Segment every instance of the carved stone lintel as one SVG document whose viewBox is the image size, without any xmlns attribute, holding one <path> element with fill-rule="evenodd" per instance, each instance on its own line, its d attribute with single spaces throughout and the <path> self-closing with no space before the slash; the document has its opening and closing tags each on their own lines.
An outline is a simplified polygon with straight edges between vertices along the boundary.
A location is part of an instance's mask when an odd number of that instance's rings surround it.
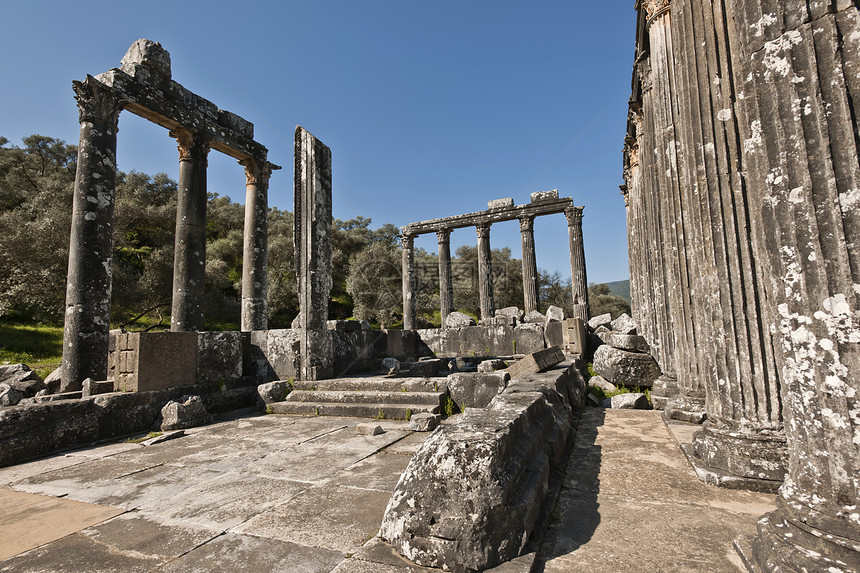
<svg viewBox="0 0 860 573">
<path fill-rule="evenodd" d="M 204 162 L 204 165 L 208 165 L 208 154 L 210 150 L 211 139 L 205 134 L 201 132 L 195 132 L 185 129 L 169 130 L 169 135 L 177 140 L 180 161 L 192 161 L 196 160 Z"/>
<path fill-rule="evenodd" d="M 479 239 L 489 239 L 490 233 L 491 223 L 481 223 L 476 225 L 476 229 L 477 235 Z"/>
<path fill-rule="evenodd" d="M 114 90 L 106 86 L 90 75 L 82 82 L 73 80 L 73 88 L 79 111 L 79 119 L 80 123 L 89 122 L 94 122 L 107 124 L 117 130 L 119 115 L 124 106 L 125 102 L 119 98 Z"/>
<path fill-rule="evenodd" d="M 534 227 L 534 217 L 524 217 L 519 219 L 519 223 L 521 232 L 529 232 L 533 231 Z"/>
<path fill-rule="evenodd" d="M 451 230 L 449 229 L 444 229 L 436 232 L 437 238 L 437 243 L 442 244 L 446 244 L 450 242 L 450 238 Z"/>
</svg>

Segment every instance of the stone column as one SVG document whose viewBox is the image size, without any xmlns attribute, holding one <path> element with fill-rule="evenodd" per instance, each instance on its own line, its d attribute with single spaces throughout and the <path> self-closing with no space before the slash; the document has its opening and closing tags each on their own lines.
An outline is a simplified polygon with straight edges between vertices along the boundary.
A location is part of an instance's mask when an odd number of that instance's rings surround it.
<svg viewBox="0 0 860 573">
<path fill-rule="evenodd" d="M 414 235 L 403 235 L 401 239 L 402 245 L 402 289 L 403 311 L 403 330 L 415 330 L 416 314 L 415 302 L 416 288 L 416 278 L 414 262 Z"/>
<path fill-rule="evenodd" d="M 453 310 L 453 287 L 450 248 L 450 229 L 438 230 L 437 232 L 439 271 L 440 293 L 440 309 L 442 328 L 446 328 L 446 318 Z"/>
<path fill-rule="evenodd" d="M 585 321 L 589 321 L 588 298 L 588 291 L 585 256 L 583 243 L 582 224 L 583 207 L 574 207 L 564 211 L 568 222 L 572 296 L 573 306 L 573 318 L 579 318 Z"/>
<path fill-rule="evenodd" d="M 490 238 L 490 223 L 481 223 L 476 226 L 478 241 L 478 274 L 480 305 L 480 315 L 481 320 L 491 320 L 494 316 L 494 301 L 492 268 Z"/>
<path fill-rule="evenodd" d="M 89 75 L 84 82 L 73 82 L 81 127 L 74 191 L 69 257 L 63 351 L 62 392 L 80 390 L 84 378 L 107 379 L 112 267 L 112 259 L 118 118 L 122 107 L 114 92 Z"/>
<path fill-rule="evenodd" d="M 860 571 L 860 359 L 860 182 L 860 162 L 857 151 L 858 122 L 855 103 L 860 92 L 860 13 L 855 2 L 811 4 L 794 0 L 779 3 L 779 17 L 771 19 L 769 6 L 747 0 L 727 0 L 737 31 L 733 62 L 739 91 L 744 94 L 740 124 L 751 209 L 761 231 L 756 252 L 770 279 L 763 284 L 777 339 L 788 455 L 788 474 L 777 498 L 777 510 L 759 520 L 757 537 L 739 540 L 737 544 L 750 571 Z"/>
<path fill-rule="evenodd" d="M 268 185 L 273 168 L 278 168 L 264 159 L 249 158 L 238 162 L 245 167 L 246 181 L 246 193 L 243 248 L 241 331 L 263 330 L 267 329 L 267 267 L 268 253 L 267 214 L 268 210 L 267 199 Z"/>
<path fill-rule="evenodd" d="M 534 217 L 524 217 L 519 219 L 521 234 L 522 260 L 523 289 L 524 293 L 524 306 L 525 314 L 534 311 L 539 311 L 539 291 L 538 272 L 536 260 L 534 237 Z"/>
<path fill-rule="evenodd" d="M 177 138 L 180 161 L 176 223 L 171 324 L 171 332 L 204 330 L 203 302 L 205 287 L 206 217 L 207 195 L 206 174 L 210 141 L 205 134 L 184 129 L 170 131 L 171 137 Z"/>
<path fill-rule="evenodd" d="M 295 226 L 294 242 L 299 303 L 298 325 L 301 330 L 300 341 L 300 380 L 315 380 L 329 378 L 333 375 L 333 353 L 332 340 L 327 328 L 329 296 L 332 285 L 332 251 L 330 239 L 332 224 L 332 185 L 331 150 L 302 127 L 297 126 L 295 136 L 294 194 L 295 200 L 294 214 Z"/>
</svg>

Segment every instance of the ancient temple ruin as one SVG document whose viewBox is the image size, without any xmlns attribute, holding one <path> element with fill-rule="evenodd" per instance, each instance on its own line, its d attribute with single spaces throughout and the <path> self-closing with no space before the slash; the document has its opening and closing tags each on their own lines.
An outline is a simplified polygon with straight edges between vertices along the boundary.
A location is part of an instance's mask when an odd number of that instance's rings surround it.
<svg viewBox="0 0 860 573">
<path fill-rule="evenodd" d="M 685 419 L 707 416 L 688 453 L 701 479 L 728 486 L 779 492 L 777 510 L 761 519 L 757 538 L 737 540 L 736 546 L 750 571 L 860 569 L 860 401 L 860 351 L 858 196 L 860 133 L 855 106 L 860 96 L 860 16 L 856 2 L 752 2 L 745 0 L 639 0 L 635 62 L 624 163 L 632 296 L 636 317 L 664 373 L 659 386 L 669 400 L 665 415 Z"/>
<path fill-rule="evenodd" d="M 211 148 L 236 158 L 246 171 L 246 211 L 244 236 L 241 321 L 243 330 L 265 329 L 267 318 L 267 188 L 272 169 L 280 169 L 267 161 L 267 149 L 254 140 L 253 124 L 234 114 L 222 110 L 171 79 L 170 55 L 156 42 L 138 39 L 121 60 L 121 67 L 73 84 L 80 114 L 81 132 L 75 186 L 70 247 L 63 360 L 63 390 L 78 390 L 86 377 L 101 380 L 107 378 L 117 134 L 119 114 L 124 109 L 166 128 L 178 144 L 180 165 L 177 206 L 171 330 L 175 332 L 202 330 L 205 271 L 206 187 L 207 156 Z"/>
<path fill-rule="evenodd" d="M 534 220 L 537 216 L 564 213 L 568 222 L 573 310 L 573 318 L 588 320 L 588 299 L 584 249 L 582 237 L 582 207 L 573 206 L 572 198 L 558 198 L 558 190 L 531 193 L 531 202 L 525 205 L 515 205 L 512 198 L 488 201 L 488 210 L 449 217 L 416 222 L 402 227 L 402 272 L 404 329 L 414 329 L 416 321 L 415 296 L 417 289 L 414 259 L 414 238 L 420 234 L 437 233 L 438 244 L 441 320 L 444 329 L 448 315 L 453 311 L 453 291 L 451 274 L 450 238 L 451 230 L 474 226 L 477 232 L 478 250 L 478 284 L 481 320 L 486 322 L 493 319 L 495 311 L 493 291 L 490 231 L 492 223 L 519 220 L 521 233 L 524 305 L 525 313 L 538 310 L 538 274 L 535 251 Z"/>
</svg>

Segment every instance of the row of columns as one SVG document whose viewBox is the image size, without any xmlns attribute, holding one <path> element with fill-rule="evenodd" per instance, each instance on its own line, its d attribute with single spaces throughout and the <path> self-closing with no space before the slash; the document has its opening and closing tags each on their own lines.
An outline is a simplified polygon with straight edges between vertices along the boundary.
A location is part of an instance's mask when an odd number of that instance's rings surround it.
<svg viewBox="0 0 860 573">
<path fill-rule="evenodd" d="M 116 92 L 92 78 L 73 83 L 81 127 L 73 205 L 67 287 L 62 379 L 64 391 L 78 390 L 86 377 L 101 380 L 107 378 L 107 360 L 109 339 L 118 119 L 125 103 Z M 178 127 L 169 133 L 177 140 L 179 153 L 179 172 L 171 317 L 171 331 L 195 331 L 204 329 L 203 302 L 205 286 L 207 185 L 206 178 L 210 138 L 203 132 Z M 261 157 L 242 160 L 246 175 L 246 193 L 241 324 L 243 330 L 265 330 L 267 319 L 267 199 L 268 183 L 272 170 L 278 168 Z"/>
<path fill-rule="evenodd" d="M 588 320 L 587 280 L 582 231 L 582 207 L 573 207 L 564 211 L 568 222 L 574 317 Z M 491 222 L 476 224 L 478 264 L 478 282 L 480 318 L 486 320 L 493 318 L 495 311 L 490 234 Z M 519 217 L 521 235 L 524 308 L 526 313 L 539 309 L 539 278 L 536 260 L 534 233 L 534 216 Z M 416 306 L 417 278 L 414 259 L 414 234 L 403 234 L 402 239 L 402 282 L 404 330 L 416 329 Z M 438 247 L 441 322 L 444 329 L 447 316 L 454 310 L 450 244 L 451 229 L 436 230 Z"/>
</svg>

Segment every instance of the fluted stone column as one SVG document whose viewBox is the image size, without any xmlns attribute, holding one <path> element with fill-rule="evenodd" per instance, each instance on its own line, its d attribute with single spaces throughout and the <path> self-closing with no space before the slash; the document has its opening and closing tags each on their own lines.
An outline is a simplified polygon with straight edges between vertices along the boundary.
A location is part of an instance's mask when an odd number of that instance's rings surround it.
<svg viewBox="0 0 860 573">
<path fill-rule="evenodd" d="M 568 223 L 571 276 L 571 281 L 573 308 L 573 318 L 579 318 L 585 321 L 589 320 L 587 275 L 582 230 L 582 223 L 583 207 L 574 207 L 564 212 Z"/>
<path fill-rule="evenodd" d="M 453 287 L 450 248 L 450 229 L 437 231 L 438 253 L 440 292 L 440 303 L 441 325 L 443 329 L 446 328 L 446 318 L 453 310 Z"/>
<path fill-rule="evenodd" d="M 299 376 L 301 380 L 316 380 L 330 378 L 333 374 L 333 343 L 327 328 L 329 298 L 332 285 L 332 249 L 331 245 L 332 211 L 332 170 L 330 149 L 301 127 L 297 126 L 295 134 L 294 179 L 294 242 L 299 303 L 299 314 L 296 321 L 300 329 L 300 371 Z"/>
<path fill-rule="evenodd" d="M 519 219 L 521 233 L 522 265 L 523 284 L 525 313 L 533 311 L 539 311 L 539 293 L 538 272 L 536 258 L 534 236 L 534 217 L 524 217 Z"/>
<path fill-rule="evenodd" d="M 414 235 L 403 235 L 401 239 L 402 247 L 402 288 L 403 310 L 403 330 L 414 330 L 416 327 L 416 309 L 415 305 L 416 287 L 416 278 L 414 258 Z"/>
<path fill-rule="evenodd" d="M 480 315 L 481 320 L 491 320 L 494 316 L 494 302 L 490 236 L 490 223 L 483 223 L 476 226 L 478 241 L 478 276 L 480 304 Z"/>
<path fill-rule="evenodd" d="M 245 167 L 246 181 L 246 193 L 243 248 L 241 327 L 242 331 L 263 330 L 267 328 L 267 272 L 268 248 L 267 215 L 268 211 L 267 196 L 269 180 L 274 166 L 264 159 L 249 159 L 239 161 Z"/>
<path fill-rule="evenodd" d="M 789 461 L 787 476 L 777 498 L 777 510 L 760 519 L 757 536 L 737 542 L 750 571 L 860 571 L 860 269 L 860 160 L 858 156 L 856 103 L 860 94 L 860 12 L 855 2 L 813 3 L 790 0 L 779 3 L 779 18 L 772 18 L 771 8 L 748 0 L 727 0 L 737 28 L 737 43 L 732 62 L 737 70 L 738 89 L 744 92 L 740 139 L 745 153 L 748 189 L 753 215 L 761 222 L 757 253 L 770 278 L 764 285 L 779 344 L 778 349 Z"/>
<path fill-rule="evenodd" d="M 204 330 L 203 301 L 205 288 L 206 238 L 206 217 L 207 195 L 206 174 L 210 141 L 205 134 L 184 129 L 169 132 L 171 136 L 177 139 L 180 159 L 176 223 L 171 324 L 171 331 L 199 331 Z"/>
<path fill-rule="evenodd" d="M 69 257 L 63 351 L 62 392 L 80 390 L 84 378 L 107 379 L 110 313 L 116 164 L 116 150 L 118 119 L 122 106 L 115 93 L 91 76 L 82 82 L 73 82 L 81 127 L 74 191 Z"/>
</svg>

